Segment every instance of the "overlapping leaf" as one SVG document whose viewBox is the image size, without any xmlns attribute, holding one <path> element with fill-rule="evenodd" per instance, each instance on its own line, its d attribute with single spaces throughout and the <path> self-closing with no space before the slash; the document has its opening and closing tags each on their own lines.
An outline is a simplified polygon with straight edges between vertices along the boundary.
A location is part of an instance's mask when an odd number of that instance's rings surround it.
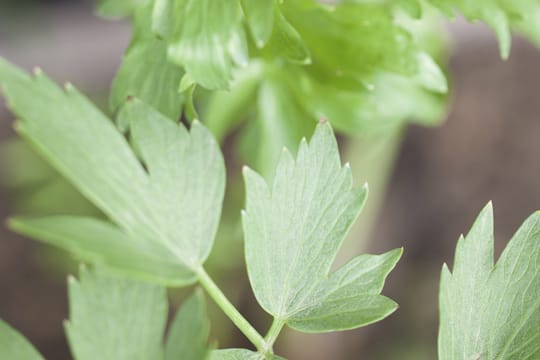
<svg viewBox="0 0 540 360">
<path fill-rule="evenodd" d="M 247 64 L 247 48 L 246 37 L 242 22 L 242 10 L 238 1 L 190 0 L 177 0 L 175 4 L 175 27 L 170 38 L 168 51 L 169 57 L 173 62 L 183 66 L 193 81 L 209 89 L 227 89 L 232 78 L 232 70 L 235 64 Z"/>
<path fill-rule="evenodd" d="M 133 18 L 134 24 L 134 34 L 131 43 L 124 56 L 123 60 L 112 85 L 110 97 L 110 102 L 113 112 L 121 107 L 128 97 L 136 97 L 158 110 L 173 120 L 179 119 L 183 100 L 183 95 L 179 93 L 178 87 L 183 74 L 182 68 L 170 62 L 167 57 L 167 44 L 165 40 L 158 37 L 152 33 L 152 11 L 154 7 L 154 2 L 148 1 L 137 6 L 134 10 Z"/>
<path fill-rule="evenodd" d="M 179 309 L 172 323 L 166 342 L 164 360 L 176 360 L 180 359 L 187 360 L 202 360 L 206 359 L 208 350 L 207 344 L 209 333 L 209 323 L 207 318 L 204 297 L 202 291 L 198 290 L 185 301 Z"/>
<path fill-rule="evenodd" d="M 0 63 L 0 80 L 12 109 L 22 120 L 17 126 L 18 132 L 33 144 L 40 153 L 119 227 L 93 220 L 68 217 L 38 220 L 17 219 L 12 225 L 19 231 L 67 248 L 90 261 L 101 259 L 107 266 L 157 280 L 168 284 L 181 285 L 195 281 L 193 270 L 202 264 L 209 254 L 219 221 L 224 189 L 224 164 L 219 148 L 209 132 L 198 123 L 194 123 L 190 132 L 141 102 L 134 99 L 127 104 L 121 114 L 121 122 L 130 126 L 133 143 L 137 146 L 149 171 L 145 171 L 125 139 L 109 120 L 71 86 L 64 91 L 39 73 L 34 77 L 28 76 L 3 60 Z M 101 247 L 103 237 L 113 239 L 109 246 Z M 78 225 L 91 232 L 75 234 Z M 129 258 L 121 258 L 122 249 L 134 256 Z M 161 260 L 164 265 L 154 268 L 144 263 L 157 265 Z"/>
<path fill-rule="evenodd" d="M 0 319 L 0 359 L 21 360 L 45 360 L 34 347 L 18 332 L 2 320 Z"/>
<path fill-rule="evenodd" d="M 349 329 L 372 323 L 387 316 L 398 307 L 392 300 L 380 295 L 385 278 L 400 257 L 400 248 L 382 255 L 363 255 L 355 258 L 339 270 L 330 274 L 330 268 L 348 230 L 360 211 L 367 193 L 367 188 L 353 189 L 351 172 L 348 166 L 341 167 L 337 144 L 328 124 L 319 124 L 310 143 L 303 141 L 300 146 L 296 160 L 285 150 L 278 165 L 272 187 L 268 186 L 262 177 L 247 168 L 244 173 L 247 191 L 247 206 L 243 217 L 248 274 L 257 299 L 267 312 L 292 327 L 307 332 L 319 332 Z"/>
<path fill-rule="evenodd" d="M 506 59 L 510 54 L 511 37 L 511 31 L 514 29 L 527 29 L 532 32 L 529 35 L 534 39 L 540 35 L 536 26 L 540 20 L 540 2 L 536 0 L 483 0 L 479 1 L 457 0 L 430 0 L 429 3 L 437 7 L 449 16 L 453 16 L 454 11 L 457 10 L 469 20 L 474 21 L 480 20 L 490 26 L 495 32 L 499 41 L 501 56 Z"/>
<path fill-rule="evenodd" d="M 493 218 L 492 207 L 489 203 L 480 214 L 466 237 L 462 237 L 458 240 L 452 273 L 445 264 L 441 274 L 440 297 L 439 360 L 484 359 L 510 359 L 531 360 L 540 358 L 540 347 L 538 327 L 540 320 L 540 212 L 535 213 L 528 218 L 511 239 L 495 265 L 493 257 Z"/>
<path fill-rule="evenodd" d="M 76 360 L 87 360 L 99 358 L 105 360 L 136 360 L 159 359 L 163 357 L 163 348 L 162 343 L 168 312 L 166 291 L 163 287 L 111 276 L 104 272 L 82 268 L 79 274 L 79 281 L 70 277 L 69 286 L 69 298 L 70 308 L 69 320 L 66 324 L 66 331 L 72 352 Z"/>
</svg>

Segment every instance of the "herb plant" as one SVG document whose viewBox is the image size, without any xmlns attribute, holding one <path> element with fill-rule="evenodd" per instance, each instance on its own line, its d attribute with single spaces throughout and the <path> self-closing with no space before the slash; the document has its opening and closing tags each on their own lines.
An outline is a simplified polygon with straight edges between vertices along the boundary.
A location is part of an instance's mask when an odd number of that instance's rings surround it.
<svg viewBox="0 0 540 360">
<path fill-rule="evenodd" d="M 79 280 L 69 277 L 70 316 L 64 328 L 75 359 L 191 359 L 280 359 L 273 347 L 284 326 L 309 334 L 354 329 L 384 319 L 397 309 L 397 304 L 381 294 L 385 279 L 401 257 L 402 248 L 379 255 L 359 254 L 335 270 L 334 264 L 349 230 L 363 208 L 368 186 L 355 187 L 349 164 L 343 166 L 333 128 L 346 135 L 393 137 L 409 119 L 433 124 L 444 111 L 447 82 L 440 64 L 444 50 L 433 33 L 441 10 L 448 15 L 456 8 L 471 20 L 483 20 L 497 32 L 503 57 L 509 56 L 511 28 L 539 38 L 540 3 L 534 0 L 469 2 L 465 1 L 343 1 L 326 5 L 312 0 L 212 1 L 208 0 L 105 0 L 98 5 L 102 15 L 131 17 L 134 25 L 133 37 L 111 89 L 109 117 L 69 84 L 62 89 L 37 69 L 32 76 L 0 58 L 0 82 L 9 107 L 19 120 L 15 124 L 16 132 L 101 212 L 103 216 L 64 215 L 10 218 L 9 227 L 20 233 L 66 250 L 88 265 L 80 267 Z M 493 224 L 490 204 L 482 212 L 467 237 L 459 239 L 452 273 L 444 265 L 441 277 L 439 359 L 540 359 L 539 245 L 538 213 L 527 220 L 509 243 L 498 262 L 493 265 Z M 207 265 L 218 232 L 225 197 L 226 166 L 219 142 L 232 135 L 243 159 L 252 165 L 242 169 L 246 198 L 241 217 L 247 273 L 258 304 L 274 319 L 265 336 L 244 318 L 213 279 Z M 223 349 L 211 338 L 203 289 L 252 344 L 252 349 Z M 0 320 L 0 359 L 43 359 L 22 336 Z M 167 287 L 183 287 L 198 286 L 179 309 L 167 333 Z"/>
</svg>

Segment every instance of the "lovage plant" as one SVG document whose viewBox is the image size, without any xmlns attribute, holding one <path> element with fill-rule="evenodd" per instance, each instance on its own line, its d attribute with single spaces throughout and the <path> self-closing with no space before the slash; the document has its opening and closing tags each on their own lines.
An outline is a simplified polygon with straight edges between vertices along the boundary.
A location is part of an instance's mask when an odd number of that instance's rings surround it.
<svg viewBox="0 0 540 360">
<path fill-rule="evenodd" d="M 101 212 L 101 216 L 63 215 L 36 217 L 15 216 L 8 221 L 12 230 L 68 251 L 83 263 L 77 279 L 69 277 L 70 314 L 65 328 L 72 354 L 77 360 L 280 359 L 273 347 L 285 326 L 308 334 L 354 329 L 384 319 L 397 309 L 397 303 L 381 294 L 386 277 L 400 259 L 402 248 L 379 255 L 364 254 L 350 257 L 343 266 L 335 266 L 336 258 L 367 197 L 367 186 L 355 187 L 349 163 L 343 166 L 333 128 L 342 133 L 396 139 L 406 120 L 434 123 L 443 112 L 447 81 L 441 68 L 443 49 L 434 30 L 439 14 L 459 10 L 471 20 L 481 19 L 494 28 L 500 40 L 502 57 L 509 55 L 511 28 L 537 38 L 540 4 L 536 0 L 467 2 L 463 1 L 342 1 L 325 4 L 312 0 L 230 0 L 109 0 L 99 3 L 102 15 L 131 17 L 134 25 L 133 37 L 111 89 L 109 116 L 101 111 L 69 83 L 62 89 L 37 69 L 32 76 L 0 58 L 0 83 L 10 109 L 18 117 L 14 128 L 24 140 Z M 540 231 L 537 213 L 525 222 L 494 266 L 491 204 L 481 214 L 467 237 L 459 239 L 452 272 L 444 265 L 441 279 L 439 351 L 440 359 L 540 359 L 539 323 L 540 319 Z M 273 321 L 264 334 L 246 319 L 215 282 L 208 260 L 224 217 L 222 206 L 235 213 L 238 207 L 226 205 L 226 175 L 237 179 L 241 170 L 227 169 L 219 142 L 229 136 L 248 165 L 242 169 L 246 203 L 241 215 L 246 271 L 257 302 Z M 248 349 L 224 349 L 211 334 L 205 308 L 205 296 L 209 296 L 253 345 Z M 37 360 L 43 357 L 18 333 L 4 322 L 0 322 L 0 359 Z M 168 307 L 167 288 L 194 286 L 193 294 L 183 304 L 166 332 Z M 234 243 L 221 239 L 220 255 L 225 257 L 234 251 Z M 370 165 L 365 168 L 382 175 L 385 171 Z"/>
</svg>

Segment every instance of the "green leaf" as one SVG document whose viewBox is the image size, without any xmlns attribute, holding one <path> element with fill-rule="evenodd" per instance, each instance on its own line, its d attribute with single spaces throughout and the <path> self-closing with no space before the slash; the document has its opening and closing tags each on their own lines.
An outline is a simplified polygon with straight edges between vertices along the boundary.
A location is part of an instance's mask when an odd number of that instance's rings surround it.
<svg viewBox="0 0 540 360">
<path fill-rule="evenodd" d="M 28 218 L 18 218 L 10 219 L 9 224 L 10 228 L 20 233 L 66 250 L 78 256 L 81 260 L 102 265 L 112 271 L 130 275 L 144 280 L 148 280 L 171 286 L 179 286 L 194 282 L 195 277 L 192 271 L 181 264 L 166 248 L 155 246 L 155 244 L 144 239 L 129 235 L 115 226 L 106 222 L 91 218 L 72 216 L 51 216 L 36 219 Z"/>
<path fill-rule="evenodd" d="M 76 360 L 138 360 L 159 359 L 163 357 L 163 348 L 162 344 L 168 309 L 166 288 L 116 277 L 101 271 L 82 268 L 80 272 L 78 281 L 73 278 L 69 278 L 69 320 L 65 326 L 71 350 Z"/>
<path fill-rule="evenodd" d="M 178 92 L 178 85 L 184 74 L 183 69 L 170 62 L 167 57 L 167 42 L 152 33 L 154 14 L 160 8 L 158 2 L 151 1 L 139 5 L 135 10 L 133 15 L 134 27 L 134 33 L 130 44 L 125 54 L 121 65 L 112 84 L 110 99 L 110 106 L 114 112 L 122 105 L 128 97 L 137 97 L 158 110 L 175 121 L 179 119 L 182 107 L 183 95 Z"/>
<path fill-rule="evenodd" d="M 280 151 L 284 146 L 288 148 L 292 151 L 296 151 L 299 142 L 304 135 L 312 132 L 313 127 L 316 123 L 314 118 L 307 117 L 294 95 L 287 86 L 281 79 L 269 76 L 266 80 L 261 83 L 258 95 L 257 103 L 258 117 L 257 115 L 258 135 L 256 139 L 258 146 L 254 147 L 257 150 L 252 151 L 256 156 L 254 166 L 264 175 L 270 175 L 278 162 Z"/>
<path fill-rule="evenodd" d="M 280 56 L 291 62 L 303 65 L 307 65 L 311 63 L 310 52 L 297 30 L 292 26 L 277 8 L 274 15 L 275 22 L 272 35 L 267 45 L 266 50 L 270 52 L 273 56 Z"/>
<path fill-rule="evenodd" d="M 177 0 L 175 10 L 176 26 L 170 39 L 168 51 L 169 58 L 174 62 L 184 67 L 188 75 L 197 83 L 209 89 L 227 89 L 232 78 L 232 71 L 235 64 L 247 65 L 247 50 L 246 37 L 242 23 L 242 10 L 237 0 L 225 1 L 203 0 Z"/>
<path fill-rule="evenodd" d="M 439 356 L 440 360 L 469 359 L 536 359 L 540 357 L 540 348 L 538 326 L 540 319 L 540 264 L 540 212 L 536 212 L 527 219 L 514 235 L 502 253 L 497 263 L 493 266 L 493 210 L 490 202 L 480 214 L 466 237 L 461 237 L 457 244 L 453 270 L 451 273 L 445 263 L 442 270 L 439 301 L 440 311 L 439 344 Z"/>
<path fill-rule="evenodd" d="M 209 334 L 209 323 L 207 318 L 203 292 L 198 289 L 194 294 L 185 301 L 178 311 L 172 323 L 167 339 L 165 349 L 165 360 L 176 360 L 180 359 L 187 360 L 200 360 L 205 359 L 207 351 L 207 342 Z"/>
<path fill-rule="evenodd" d="M 135 10 L 140 6 L 146 4 L 150 0 L 99 0 L 98 2 L 97 11 L 99 15 L 106 17 L 123 17 L 132 15 Z"/>
<path fill-rule="evenodd" d="M 18 332 L 7 324 L 7 323 L 0 319 L 0 359 L 19 360 L 44 360 L 44 359 L 28 340 Z"/>
<path fill-rule="evenodd" d="M 186 284 L 194 281 L 193 271 L 205 261 L 212 246 L 220 215 L 224 189 L 225 173 L 222 155 L 217 144 L 208 131 L 198 123 L 194 123 L 190 132 L 136 99 L 128 102 L 119 116 L 121 123 L 130 125 L 133 142 L 141 153 L 148 172 L 143 167 L 124 138 L 109 120 L 70 85 L 63 91 L 40 73 L 31 78 L 5 61 L 0 60 L 0 82 L 3 86 L 11 108 L 22 120 L 17 127 L 18 132 L 33 144 L 36 148 L 56 169 L 73 183 L 80 191 L 109 217 L 129 239 L 122 237 L 127 251 L 139 251 L 142 243 L 151 258 L 162 258 L 168 265 L 173 257 L 177 263 L 176 284 Z M 40 234 L 40 230 L 34 227 L 35 235 L 53 242 L 51 234 Z M 63 233 L 58 233 L 54 241 L 62 244 Z M 61 222 L 54 224 L 46 230 L 67 225 Z M 161 277 L 163 273 L 147 275 Z"/>
<path fill-rule="evenodd" d="M 479 20 L 490 26 L 495 32 L 499 42 L 501 57 L 506 58 L 509 56 L 511 44 L 511 29 L 518 29 L 524 26 L 529 28 L 531 32 L 524 32 L 535 40 L 540 34 L 540 30 L 534 26 L 529 27 L 525 24 L 537 24 L 540 20 L 540 4 L 535 0 L 485 0 L 479 1 L 457 0 L 431 0 L 428 2 L 437 7 L 450 17 L 456 9 L 470 21 L 475 21 Z"/>
<path fill-rule="evenodd" d="M 315 1 L 304 1 L 300 2 L 288 1 L 281 7 L 284 15 L 293 27 L 297 30 L 310 52 L 312 65 L 308 69 L 313 76 L 323 82 L 331 83 L 335 87 L 350 88 L 354 83 L 356 89 L 364 87 L 366 83 L 370 82 L 374 72 L 385 71 L 409 76 L 416 74 L 418 70 L 417 55 L 417 48 L 410 34 L 403 28 L 396 23 L 389 7 L 370 4 L 355 4 L 341 3 L 329 5 L 319 3 Z"/>
<path fill-rule="evenodd" d="M 246 259 L 250 281 L 258 301 L 265 310 L 276 318 L 299 330 L 311 332 L 319 332 L 349 329 L 365 325 L 386 317 L 398 307 L 394 302 L 380 295 L 385 278 L 400 257 L 401 250 L 396 250 L 380 256 L 365 255 L 355 258 L 341 269 L 330 274 L 330 268 L 348 230 L 359 213 L 367 195 L 367 188 L 353 189 L 351 172 L 348 166 L 341 167 L 337 144 L 329 124 L 319 124 L 310 143 L 302 140 L 296 160 L 287 151 L 283 151 L 271 188 L 266 184 L 263 178 L 246 168 L 244 172 L 247 192 L 247 203 L 243 218 L 246 248 Z"/>
<path fill-rule="evenodd" d="M 216 91 L 212 93 L 210 98 L 203 110 L 202 118 L 207 126 L 217 139 L 221 140 L 240 122 L 246 118 L 253 109 L 253 105 L 256 101 L 257 91 L 264 74 L 262 64 L 258 62 L 252 61 L 249 66 L 239 72 L 235 78 L 230 91 Z"/>
<path fill-rule="evenodd" d="M 110 99 L 111 107 L 113 111 L 120 107 L 128 97 L 137 97 L 158 110 L 173 120 L 179 119 L 182 107 L 183 95 L 178 92 L 178 85 L 183 75 L 183 69 L 169 62 L 167 58 L 167 44 L 161 39 L 146 39 L 132 44 L 128 50 L 119 69 L 112 85 Z"/>
<path fill-rule="evenodd" d="M 200 266 L 209 255 L 218 227 L 225 187 L 225 165 L 220 149 L 210 132 L 197 121 L 194 121 L 189 132 L 180 124 L 175 124 L 137 99 L 128 102 L 119 116 L 131 120 L 131 131 L 133 143 L 140 152 L 144 163 L 149 171 L 154 204 L 160 215 L 160 230 L 170 242 L 171 249 L 186 264 L 193 268 Z"/>
<path fill-rule="evenodd" d="M 212 351 L 210 355 L 208 360 L 286 360 L 283 358 L 278 356 L 272 355 L 267 357 L 259 353 L 257 353 L 244 349 L 222 349 Z"/>
<path fill-rule="evenodd" d="M 241 2 L 245 16 L 253 37 L 257 46 L 260 48 L 264 46 L 272 33 L 274 22 L 274 16 L 275 0 L 242 0 Z"/>
</svg>

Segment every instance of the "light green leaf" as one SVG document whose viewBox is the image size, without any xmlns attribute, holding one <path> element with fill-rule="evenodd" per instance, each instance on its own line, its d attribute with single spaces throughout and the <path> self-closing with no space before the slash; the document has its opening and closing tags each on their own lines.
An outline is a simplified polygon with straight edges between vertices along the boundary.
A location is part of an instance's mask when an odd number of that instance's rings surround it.
<svg viewBox="0 0 540 360">
<path fill-rule="evenodd" d="M 170 248 L 186 264 L 193 268 L 200 266 L 208 256 L 218 227 L 225 187 L 225 165 L 220 149 L 210 132 L 196 120 L 188 133 L 182 124 L 175 124 L 137 99 L 133 99 L 124 108 L 119 116 L 130 119 L 133 142 L 141 154 L 143 161 L 150 172 L 151 190 L 155 202 L 154 205 L 160 214 L 160 227 L 169 241 Z"/>
<path fill-rule="evenodd" d="M 208 102 L 203 109 L 202 118 L 205 124 L 211 131 L 217 139 L 222 140 L 237 124 L 246 119 L 249 113 L 253 110 L 256 100 L 258 87 L 264 75 L 263 66 L 260 62 L 251 61 L 248 67 L 238 72 L 230 91 L 216 91 L 212 93 Z"/>
<path fill-rule="evenodd" d="M 178 85 L 184 74 L 183 69 L 169 61 L 167 57 L 167 45 L 166 41 L 157 37 L 152 31 L 153 22 L 152 11 L 159 8 L 157 2 L 151 1 L 138 6 L 135 10 L 133 18 L 134 24 L 134 33 L 129 47 L 126 51 L 120 68 L 113 82 L 110 97 L 110 103 L 112 111 L 116 111 L 125 102 L 128 97 L 137 97 L 158 110 L 175 121 L 179 119 L 183 100 L 183 95 L 178 92 Z"/>
<path fill-rule="evenodd" d="M 479 1 L 457 0 L 431 0 L 428 2 L 437 7 L 449 16 L 456 10 L 462 14 L 470 21 L 475 21 L 479 20 L 490 26 L 495 32 L 499 41 L 501 57 L 506 58 L 509 56 L 511 44 L 511 29 L 519 29 L 523 26 L 528 27 L 532 32 L 524 32 L 533 39 L 537 38 L 540 34 L 539 29 L 534 27 L 529 27 L 524 24 L 538 24 L 540 21 L 540 4 L 535 0 L 483 0 Z"/>
<path fill-rule="evenodd" d="M 482 211 L 466 237 L 461 237 L 457 244 L 453 270 L 451 273 L 445 264 L 441 273 L 440 300 L 439 356 L 440 360 L 474 359 L 536 359 L 540 357 L 540 347 L 538 327 L 540 320 L 540 264 L 540 212 L 536 212 L 527 219 L 512 238 L 494 266 L 493 252 L 493 210 L 490 202 Z"/>
<path fill-rule="evenodd" d="M 382 290 L 385 278 L 394 267 L 401 256 L 403 249 L 396 249 L 381 255 L 361 255 L 355 258 L 341 268 L 330 275 L 326 281 L 322 283 L 318 292 L 314 297 L 319 298 L 318 302 L 310 305 L 304 304 L 305 308 L 297 313 L 288 323 L 291 327 L 304 332 L 317 332 L 352 329 L 361 324 L 369 324 L 389 315 L 396 310 L 396 303 L 383 296 L 378 295 Z"/>
<path fill-rule="evenodd" d="M 72 216 L 51 216 L 36 219 L 28 218 L 18 218 L 10 219 L 9 224 L 10 228 L 20 233 L 66 250 L 75 254 L 83 261 L 100 264 L 112 271 L 123 273 L 145 280 L 149 280 L 171 286 L 179 286 L 195 282 L 195 277 L 192 271 L 183 265 L 164 247 L 157 246 L 153 243 L 134 236 L 130 236 L 120 229 L 111 224 L 96 219 Z"/>
<path fill-rule="evenodd" d="M 69 278 L 69 320 L 65 326 L 71 350 L 76 360 L 138 360 L 159 359 L 163 358 L 162 340 L 166 323 L 168 309 L 166 291 L 164 287 L 153 285 L 115 277 L 102 271 L 82 268 L 79 275 L 79 282 L 73 278 Z"/>
<path fill-rule="evenodd" d="M 7 323 L 0 319 L 0 359 L 19 360 L 44 360 L 44 359 L 28 340 L 18 332 L 7 324 Z"/>
<path fill-rule="evenodd" d="M 258 128 L 258 135 L 256 139 L 258 145 L 251 148 L 257 149 L 251 153 L 256 156 L 254 165 L 264 176 L 271 175 L 276 165 L 279 158 L 280 151 L 284 146 L 288 148 L 292 151 L 296 151 L 299 142 L 304 135 L 311 133 L 313 128 L 316 123 L 315 118 L 306 116 L 294 95 L 287 86 L 280 78 L 268 77 L 261 83 L 258 94 L 257 105 L 258 115 L 256 120 Z"/>
<path fill-rule="evenodd" d="M 232 71 L 235 64 L 247 65 L 247 50 L 246 37 L 242 23 L 242 10 L 237 0 L 225 1 L 203 0 L 177 0 L 175 10 L 176 26 L 169 42 L 168 55 L 172 61 L 184 67 L 187 73 L 195 82 L 209 89 L 227 89 L 232 78 Z"/>
<path fill-rule="evenodd" d="M 363 255 L 354 259 L 342 269 L 330 274 L 330 268 L 348 230 L 358 215 L 367 196 L 367 188 L 353 189 L 351 172 L 348 166 L 341 167 L 337 144 L 329 124 L 319 124 L 310 143 L 302 140 L 296 160 L 286 151 L 281 154 L 272 187 L 268 186 L 262 177 L 246 168 L 244 172 L 247 192 L 247 203 L 243 218 L 248 274 L 257 299 L 263 308 L 277 319 L 303 331 L 316 332 L 355 328 L 384 318 L 397 308 L 395 303 L 379 295 L 385 278 L 399 258 L 402 251 L 398 250 L 379 256 Z"/>
<path fill-rule="evenodd" d="M 212 351 L 210 355 L 208 360 L 286 360 L 283 358 L 278 356 L 272 355 L 267 357 L 259 353 L 257 353 L 244 349 L 222 349 Z"/>
<path fill-rule="evenodd" d="M 124 138 L 109 120 L 70 85 L 64 92 L 40 73 L 31 78 L 5 61 L 0 60 L 0 82 L 3 86 L 11 108 L 22 120 L 17 127 L 18 132 L 32 143 L 36 148 L 56 169 L 73 183 L 81 192 L 107 215 L 135 245 L 122 240 L 132 252 L 143 243 L 151 258 L 164 258 L 165 263 L 170 263 L 171 257 L 175 258 L 178 267 L 177 284 L 193 282 L 194 276 L 185 270 L 198 268 L 206 259 L 212 245 L 221 211 L 225 180 L 223 159 L 218 147 L 210 133 L 198 123 L 194 123 L 190 132 L 136 99 L 128 102 L 119 116 L 121 123 L 130 125 L 133 143 L 139 148 L 149 173 L 143 167 Z M 54 240 L 59 245 L 64 237 L 62 232 Z M 148 275 L 152 277 L 162 277 L 162 273 Z M 39 230 L 34 229 L 36 236 L 41 236 Z M 51 241 L 52 237 L 47 234 L 46 240 Z M 58 223 L 49 228 L 56 228 Z"/>
<path fill-rule="evenodd" d="M 291 62 L 303 65 L 307 65 L 311 63 L 310 52 L 297 30 L 292 26 L 277 8 L 274 15 L 275 23 L 271 38 L 267 45 L 266 50 L 270 52 L 273 56 L 280 56 Z"/>
<path fill-rule="evenodd" d="M 98 2 L 97 11 L 99 15 L 106 17 L 123 17 L 132 15 L 136 8 L 147 3 L 150 0 L 99 0 Z"/>
<path fill-rule="evenodd" d="M 137 97 L 158 110 L 173 120 L 179 119 L 182 107 L 183 95 L 178 92 L 178 85 L 183 75 L 183 69 L 169 62 L 167 58 L 167 44 L 161 39 L 145 39 L 132 44 L 125 55 L 121 66 L 112 85 L 110 99 L 111 107 L 113 111 L 122 106 L 128 97 Z"/>
<path fill-rule="evenodd" d="M 204 295 L 199 288 L 193 295 L 189 297 L 179 309 L 172 323 L 167 339 L 165 349 L 165 360 L 176 360 L 180 359 L 187 360 L 201 360 L 206 357 L 207 349 L 207 342 L 209 334 L 209 324 L 206 313 Z"/>
<path fill-rule="evenodd" d="M 272 33 L 274 22 L 274 16 L 275 0 L 242 0 L 241 2 L 245 16 L 253 37 L 257 46 L 260 48 L 264 46 Z"/>
</svg>

